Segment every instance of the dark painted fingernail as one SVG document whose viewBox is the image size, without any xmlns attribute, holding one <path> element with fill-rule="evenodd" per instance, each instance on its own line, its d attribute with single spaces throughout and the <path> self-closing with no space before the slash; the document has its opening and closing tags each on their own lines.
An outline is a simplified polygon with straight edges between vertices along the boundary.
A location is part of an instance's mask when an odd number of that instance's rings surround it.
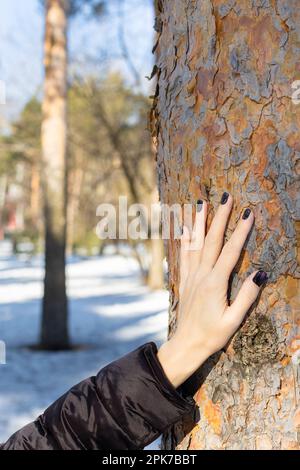
<svg viewBox="0 0 300 470">
<path fill-rule="evenodd" d="M 203 200 L 198 200 L 196 206 L 197 213 L 198 211 L 199 213 L 202 209 L 203 205 Z"/>
<path fill-rule="evenodd" d="M 268 276 L 266 272 L 261 270 L 257 272 L 253 278 L 253 281 L 256 285 L 260 287 L 263 284 L 268 280 Z"/>
<path fill-rule="evenodd" d="M 227 203 L 229 197 L 229 193 L 225 192 L 224 192 L 221 198 L 221 203 L 222 205 L 226 204 L 226 201 Z"/>
<path fill-rule="evenodd" d="M 251 209 L 247 208 L 244 212 L 242 218 L 243 219 L 245 220 L 246 219 L 250 216 L 251 212 Z"/>
</svg>

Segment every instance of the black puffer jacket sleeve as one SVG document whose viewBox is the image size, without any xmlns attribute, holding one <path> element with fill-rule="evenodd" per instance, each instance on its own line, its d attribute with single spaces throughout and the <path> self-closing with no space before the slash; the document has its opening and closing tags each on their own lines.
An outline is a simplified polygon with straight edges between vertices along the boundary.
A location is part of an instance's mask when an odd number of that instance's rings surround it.
<svg viewBox="0 0 300 470">
<path fill-rule="evenodd" d="M 167 379 L 157 358 L 157 350 L 154 343 L 148 343 L 105 367 L 95 376 L 83 381 L 74 387 L 52 405 L 35 421 L 17 432 L 2 446 L 2 450 L 52 450 L 56 449 L 67 450 L 107 449 L 141 449 L 153 441 L 170 426 L 177 421 L 184 415 L 192 412 L 195 405 L 194 401 L 183 399 Z"/>
</svg>

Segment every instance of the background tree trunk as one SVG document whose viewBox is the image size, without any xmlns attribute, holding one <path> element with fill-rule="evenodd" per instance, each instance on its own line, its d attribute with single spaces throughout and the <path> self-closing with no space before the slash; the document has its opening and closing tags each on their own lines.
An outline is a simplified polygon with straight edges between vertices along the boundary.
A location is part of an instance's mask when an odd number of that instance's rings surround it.
<svg viewBox="0 0 300 470">
<path fill-rule="evenodd" d="M 36 163 L 33 163 L 31 171 L 31 181 L 30 204 L 30 214 L 32 223 L 37 227 L 41 226 L 40 225 L 41 212 L 40 211 L 40 169 Z"/>
<path fill-rule="evenodd" d="M 186 387 L 190 391 L 197 389 L 195 397 L 200 409 L 201 420 L 193 429 L 185 423 L 175 428 L 164 440 L 167 448 L 177 444 L 179 449 L 300 449 L 299 366 L 300 361 L 299 308 L 299 164 L 300 146 L 299 139 L 300 109 L 291 102 L 291 83 L 300 77 L 300 9 L 297 0 L 254 1 L 194 0 L 167 0 L 158 3 L 160 35 L 156 49 L 159 81 L 152 114 L 153 134 L 158 144 L 158 168 L 162 203 L 195 202 L 200 197 L 207 199 L 211 206 L 209 223 L 224 190 L 228 189 L 236 201 L 227 232 L 227 238 L 234 228 L 242 210 L 249 206 L 255 213 L 256 223 L 247 242 L 242 258 L 233 275 L 230 298 L 234 298 L 243 279 L 254 269 L 264 268 L 270 274 L 270 280 L 243 326 L 226 349 L 206 363 Z M 171 240 L 168 244 L 170 304 L 176 306 L 178 297 L 178 264 L 179 242 Z M 170 335 L 176 323 L 176 310 L 170 311 Z"/>
<path fill-rule="evenodd" d="M 43 347 L 51 349 L 63 349 L 69 346 L 67 319 L 67 305 L 65 267 L 66 221 L 66 134 L 67 130 L 66 117 L 67 65 L 67 0 L 47 0 L 46 5 L 45 53 L 45 79 L 43 109 L 42 136 L 43 170 L 44 201 L 45 209 L 45 273 L 41 341 Z"/>
<path fill-rule="evenodd" d="M 67 254 L 73 254 L 74 248 L 74 240 L 76 228 L 76 217 L 78 213 L 79 209 L 80 202 L 80 198 L 84 176 L 84 172 L 83 167 L 79 166 L 69 171 L 68 185 L 69 187 L 68 195 L 67 218 Z"/>
</svg>

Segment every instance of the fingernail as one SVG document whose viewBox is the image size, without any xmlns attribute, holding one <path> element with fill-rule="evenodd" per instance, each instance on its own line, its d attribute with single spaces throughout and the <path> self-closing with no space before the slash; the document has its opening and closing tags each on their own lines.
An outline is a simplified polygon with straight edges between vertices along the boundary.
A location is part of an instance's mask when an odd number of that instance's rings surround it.
<svg viewBox="0 0 300 470">
<path fill-rule="evenodd" d="M 253 278 L 253 282 L 258 286 L 260 287 L 264 283 L 268 280 L 268 276 L 266 272 L 261 270 L 257 272 Z"/>
<path fill-rule="evenodd" d="M 247 210 L 246 208 L 243 214 L 242 219 L 246 220 L 250 215 L 251 213 L 251 209 L 247 208 Z"/>
<path fill-rule="evenodd" d="M 199 212 L 202 210 L 203 204 L 203 200 L 198 200 L 196 206 L 196 211 Z"/>
<path fill-rule="evenodd" d="M 225 192 L 224 192 L 221 198 L 221 203 L 222 205 L 226 204 L 226 201 L 227 203 L 229 197 L 229 193 Z"/>
</svg>

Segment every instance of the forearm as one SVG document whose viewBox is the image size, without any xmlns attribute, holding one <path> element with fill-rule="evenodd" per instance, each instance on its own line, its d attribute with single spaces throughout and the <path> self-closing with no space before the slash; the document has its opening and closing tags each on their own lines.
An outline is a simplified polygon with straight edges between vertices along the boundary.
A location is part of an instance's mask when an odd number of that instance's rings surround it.
<svg viewBox="0 0 300 470">
<path fill-rule="evenodd" d="M 190 345 L 185 346 L 184 343 L 188 343 L 188 341 L 178 341 L 176 336 L 162 345 L 159 350 L 157 355 L 166 376 L 173 386 L 177 388 L 189 378 L 206 360 L 210 354 L 206 351 L 204 347 L 200 348 L 194 348 Z"/>
</svg>

